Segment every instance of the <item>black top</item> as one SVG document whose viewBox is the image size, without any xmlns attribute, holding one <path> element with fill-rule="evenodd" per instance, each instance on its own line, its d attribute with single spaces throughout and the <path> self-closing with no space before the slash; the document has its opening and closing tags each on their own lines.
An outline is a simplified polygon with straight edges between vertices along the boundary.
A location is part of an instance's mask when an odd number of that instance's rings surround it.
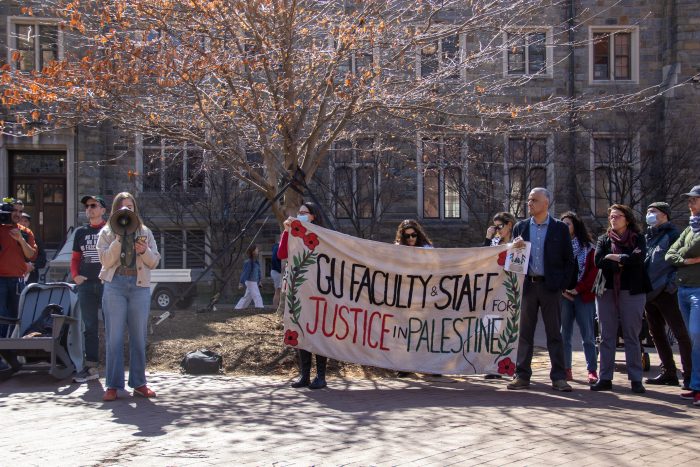
<svg viewBox="0 0 700 467">
<path fill-rule="evenodd" d="M 632 295 L 649 292 L 652 288 L 644 265 L 644 261 L 646 256 L 646 242 L 643 234 L 638 232 L 633 246 L 622 249 L 621 257 L 619 263 L 608 259 L 604 259 L 606 255 L 613 253 L 612 248 L 612 242 L 608 235 L 604 234 L 599 237 L 597 241 L 595 253 L 595 263 L 598 268 L 602 270 L 606 281 L 605 285 L 606 289 L 614 289 L 613 276 L 617 271 L 621 271 L 620 284 L 620 289 L 629 291 Z"/>
<path fill-rule="evenodd" d="M 573 251 L 568 226 L 561 221 L 557 220 L 550 216 L 548 227 L 544 243 L 544 270 L 545 284 L 548 289 L 553 291 L 560 290 L 565 290 L 569 283 L 572 275 L 576 273 L 576 261 L 573 255 Z M 530 241 L 530 218 L 517 222 L 513 229 L 513 238 L 520 236 L 526 241 Z"/>
<path fill-rule="evenodd" d="M 86 277 L 89 280 L 97 280 L 101 269 L 101 265 L 96 247 L 99 233 L 102 227 L 96 228 L 90 225 L 85 225 L 77 229 L 75 233 L 73 245 L 73 251 L 81 253 L 81 259 L 79 269 L 79 274 Z"/>
</svg>

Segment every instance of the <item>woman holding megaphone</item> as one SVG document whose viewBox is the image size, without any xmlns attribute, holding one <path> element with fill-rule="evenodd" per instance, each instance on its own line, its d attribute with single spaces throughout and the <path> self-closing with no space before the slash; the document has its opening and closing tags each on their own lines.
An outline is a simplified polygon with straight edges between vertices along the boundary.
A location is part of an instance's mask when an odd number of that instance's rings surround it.
<svg viewBox="0 0 700 467">
<path fill-rule="evenodd" d="M 138 214 L 136 201 L 131 193 L 123 192 L 115 196 L 112 206 L 112 213 L 107 224 L 100 232 L 97 244 L 97 248 L 102 266 L 99 276 L 104 282 L 104 288 L 102 305 L 104 316 L 106 344 L 106 390 L 103 397 L 104 402 L 116 400 L 119 391 L 124 389 L 124 371 L 123 350 L 125 329 L 129 334 L 129 374 L 128 385 L 134 389 L 134 395 L 150 398 L 156 396 L 155 392 L 147 387 L 145 373 L 146 357 L 145 352 L 150 306 L 150 273 L 159 263 L 160 257 L 154 237 L 150 229 L 144 225 Z"/>
</svg>

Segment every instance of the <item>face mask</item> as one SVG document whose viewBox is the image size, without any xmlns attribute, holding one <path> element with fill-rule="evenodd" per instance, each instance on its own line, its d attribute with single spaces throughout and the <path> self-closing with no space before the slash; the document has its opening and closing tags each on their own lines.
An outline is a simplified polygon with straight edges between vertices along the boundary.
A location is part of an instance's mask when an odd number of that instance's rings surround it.
<svg viewBox="0 0 700 467">
<path fill-rule="evenodd" d="M 691 228 L 695 233 L 700 232 L 700 216 L 692 216 L 690 217 L 690 221 L 689 223 Z"/>
<path fill-rule="evenodd" d="M 297 216 L 297 220 L 301 221 L 302 222 L 309 222 L 309 216 L 305 214 L 302 214 Z"/>
<path fill-rule="evenodd" d="M 647 213 L 646 216 L 646 221 L 647 225 L 654 226 L 657 222 L 657 217 L 655 213 Z"/>
</svg>

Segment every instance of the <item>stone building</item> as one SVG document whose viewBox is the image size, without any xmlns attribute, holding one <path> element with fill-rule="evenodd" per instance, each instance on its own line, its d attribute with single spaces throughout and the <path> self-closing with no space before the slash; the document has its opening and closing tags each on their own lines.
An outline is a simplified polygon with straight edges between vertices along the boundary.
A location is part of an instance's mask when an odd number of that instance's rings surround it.
<svg viewBox="0 0 700 467">
<path fill-rule="evenodd" d="M 700 119 L 700 3 L 694 0 L 572 0 L 559 4 L 542 17 L 528 19 L 527 26 L 515 31 L 501 31 L 504 53 L 488 72 L 528 81 L 506 98 L 516 100 L 640 93 L 661 94 L 633 112 L 613 108 L 590 114 L 570 114 L 570 124 L 551 129 L 524 130 L 489 135 L 419 134 L 394 144 L 409 161 L 382 154 L 366 157 L 378 148 L 373 135 L 337 143 L 311 190 L 327 211 L 335 228 L 381 241 L 393 241 L 394 227 L 404 218 L 419 219 L 438 246 L 479 246 L 492 213 L 503 209 L 525 217 L 524 199 L 530 187 L 544 185 L 556 193 L 555 214 L 572 208 L 585 217 L 595 231 L 604 227 L 607 207 L 613 202 L 626 202 L 641 213 L 649 202 L 662 199 L 676 204 L 679 220 L 686 210 L 676 195 L 700 181 L 692 170 L 700 160 L 697 138 Z M 108 199 L 123 190 L 135 192 L 145 207 L 149 223 L 159 232 L 164 257 L 161 268 L 203 268 L 212 249 L 210 225 L 187 214 L 187 209 L 160 211 L 166 201 L 186 203 L 186 197 L 173 196 L 170 190 L 174 184 L 193 196 L 208 196 L 195 168 L 203 157 L 198 149 L 138 135 L 119 134 L 108 122 L 92 127 L 82 126 L 26 138 L 0 137 L 0 193 L 24 198 L 27 210 L 34 215 L 34 228 L 51 250 L 60 247 L 68 230 L 85 220 L 79 201 L 83 194 L 102 194 Z M 19 2 L 10 1 L 0 4 L 0 63 L 30 71 L 63 54 L 69 44 L 55 19 L 22 15 Z M 448 60 L 458 60 L 473 38 L 455 34 L 416 50 L 414 68 L 416 79 L 426 79 Z M 278 226 L 270 221 L 257 223 L 260 245 L 270 245 Z M 255 202 L 241 198 L 236 208 L 251 213 Z M 363 57 L 354 57 L 347 67 L 358 67 Z M 178 154 L 173 164 L 158 155 Z M 246 191 L 244 187 L 230 186 L 231 192 Z M 14 51 L 21 51 L 21 60 L 13 60 Z M 262 246 L 263 256 L 269 255 L 269 246 Z"/>
</svg>

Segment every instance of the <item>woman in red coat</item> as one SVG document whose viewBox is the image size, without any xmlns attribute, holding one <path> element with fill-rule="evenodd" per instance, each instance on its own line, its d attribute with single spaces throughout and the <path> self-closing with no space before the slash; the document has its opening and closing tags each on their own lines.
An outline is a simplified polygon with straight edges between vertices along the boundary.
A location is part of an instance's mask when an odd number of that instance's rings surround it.
<svg viewBox="0 0 700 467">
<path fill-rule="evenodd" d="M 594 330 L 596 308 L 595 304 L 595 295 L 592 290 L 597 273 L 597 269 L 594 259 L 595 249 L 590 235 L 585 225 L 575 213 L 570 211 L 560 215 L 560 220 L 568 225 L 571 238 L 574 255 L 577 262 L 577 276 L 573 278 L 568 289 L 563 292 L 561 302 L 561 332 L 564 344 L 566 371 L 566 380 L 573 380 L 572 367 L 572 339 L 574 320 L 578 325 L 582 340 L 587 366 L 589 384 L 593 384 L 598 380 L 597 369 L 597 357 Z"/>
</svg>

